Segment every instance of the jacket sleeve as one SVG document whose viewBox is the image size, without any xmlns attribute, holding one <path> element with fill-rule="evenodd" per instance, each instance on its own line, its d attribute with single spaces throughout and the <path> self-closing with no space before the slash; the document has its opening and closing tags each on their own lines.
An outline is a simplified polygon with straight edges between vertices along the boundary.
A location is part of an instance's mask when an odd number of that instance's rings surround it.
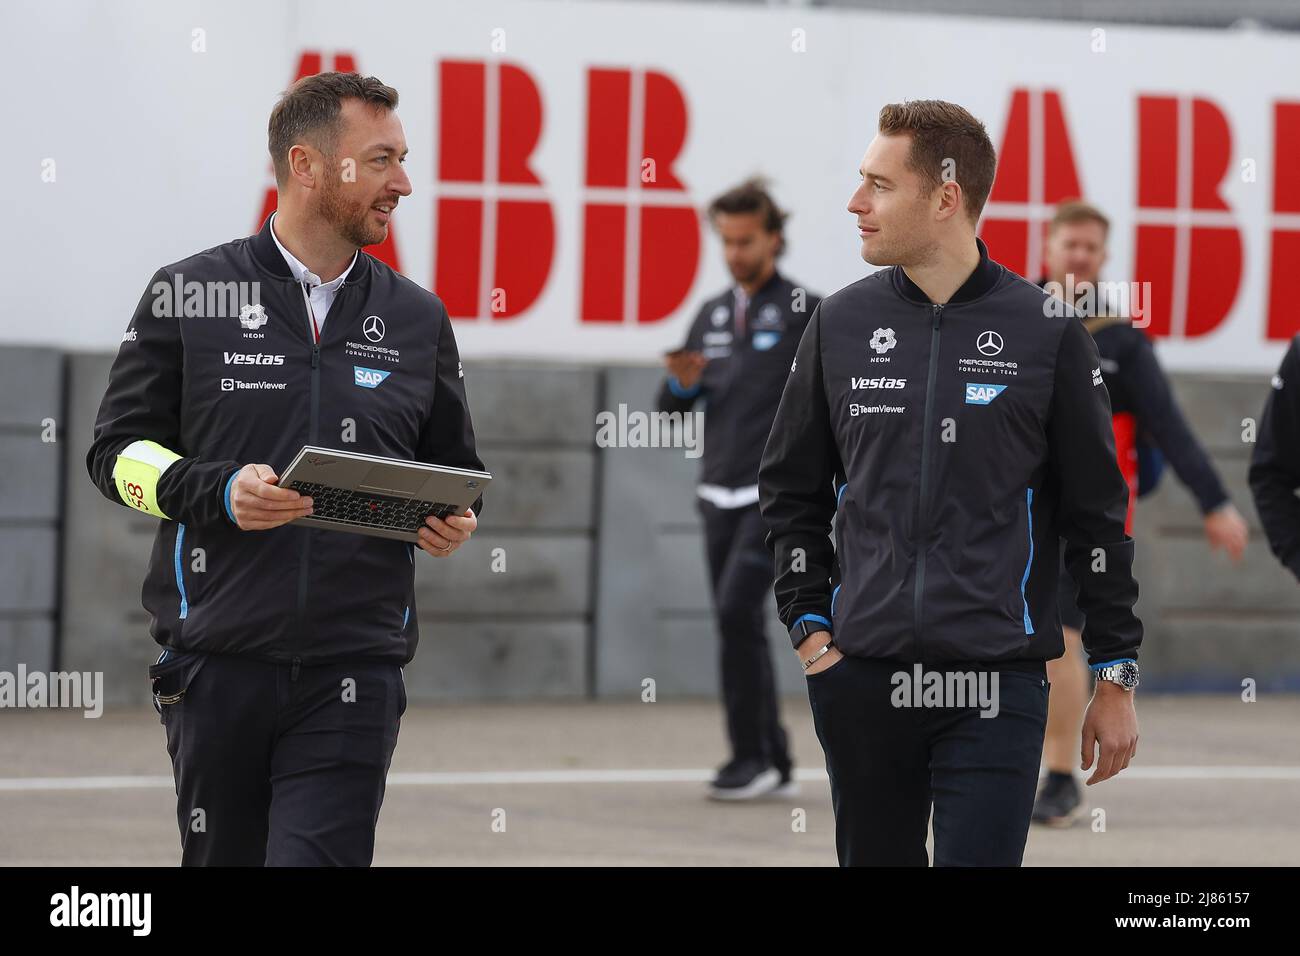
<svg viewBox="0 0 1300 956">
<path fill-rule="evenodd" d="M 1070 317 L 1059 344 L 1052 401 L 1047 433 L 1052 468 L 1059 490 L 1058 516 L 1061 536 L 1065 539 L 1065 564 L 1079 589 L 1078 606 L 1087 619 L 1082 637 L 1091 666 L 1124 659 L 1136 660 L 1143 627 L 1133 611 L 1139 589 L 1132 573 L 1134 542 L 1125 532 L 1129 490 L 1117 462 L 1109 397 L 1101 381 L 1099 351 L 1080 320 Z"/>
<path fill-rule="evenodd" d="M 843 471 L 831 427 L 820 354 L 820 304 L 811 315 L 800 341 L 762 457 L 759 472 L 760 510 L 769 530 L 765 541 L 775 557 L 775 593 L 781 620 L 789 630 L 804 618 L 819 623 L 831 630 L 832 581 L 838 573 L 830 534 L 836 506 L 835 483 Z"/>
<path fill-rule="evenodd" d="M 434 396 L 431 411 L 420 432 L 416 460 L 427 463 L 483 471 L 487 470 L 478 454 L 464 381 L 464 373 L 451 322 L 444 307 L 438 303 L 442 314 L 435 371 Z M 480 495 L 471 506 L 477 516 L 481 516 L 484 496 Z"/>
<path fill-rule="evenodd" d="M 1139 330 L 1133 329 L 1134 343 L 1127 361 L 1120 366 L 1139 423 L 1163 453 L 1184 485 L 1193 493 L 1203 514 L 1209 513 L 1228 501 L 1228 496 L 1214 467 L 1177 406 L 1168 381 L 1158 361 L 1150 340 Z"/>
<path fill-rule="evenodd" d="M 1272 383 L 1272 389 L 1265 405 L 1249 470 L 1249 482 L 1257 510 L 1272 553 L 1300 580 L 1300 501 L 1294 492 L 1300 485 L 1300 337 L 1293 340 Z"/>
<path fill-rule="evenodd" d="M 181 438 L 183 346 L 178 317 L 162 314 L 160 289 L 173 281 L 165 268 L 154 274 L 136 309 L 111 368 L 108 386 L 99 408 L 86 461 L 90 477 L 105 496 L 111 500 L 158 517 L 197 526 L 234 520 L 229 508 L 229 485 L 241 466 L 234 460 L 206 460 L 188 455 Z"/>
<path fill-rule="evenodd" d="M 661 412 L 674 412 L 685 413 L 691 411 L 697 400 L 705 395 L 702 379 L 689 389 L 683 387 L 674 376 L 666 376 L 661 384 L 656 401 L 657 410 Z M 702 338 L 707 306 L 701 308 L 690 328 L 683 349 L 702 351 Z"/>
</svg>

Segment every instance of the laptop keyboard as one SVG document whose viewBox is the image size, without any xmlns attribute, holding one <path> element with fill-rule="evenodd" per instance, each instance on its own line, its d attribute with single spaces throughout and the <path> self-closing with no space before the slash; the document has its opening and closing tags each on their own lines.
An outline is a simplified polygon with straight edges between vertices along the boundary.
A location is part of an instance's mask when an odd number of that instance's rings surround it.
<svg viewBox="0 0 1300 956">
<path fill-rule="evenodd" d="M 415 532 L 430 514 L 444 519 L 455 511 L 455 505 L 431 501 L 365 493 L 353 490 L 294 480 L 287 486 L 314 500 L 312 518 L 323 519 L 353 526 Z"/>
</svg>

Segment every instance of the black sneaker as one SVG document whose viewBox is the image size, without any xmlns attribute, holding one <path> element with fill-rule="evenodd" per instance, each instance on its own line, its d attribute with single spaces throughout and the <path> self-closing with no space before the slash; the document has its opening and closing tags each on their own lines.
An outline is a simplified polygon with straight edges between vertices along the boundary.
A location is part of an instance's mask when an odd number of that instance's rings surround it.
<svg viewBox="0 0 1300 956">
<path fill-rule="evenodd" d="M 1062 773 L 1050 772 L 1037 795 L 1031 818 L 1035 823 L 1058 828 L 1067 828 L 1073 825 L 1086 811 L 1079 785 L 1072 773 Z"/>
<path fill-rule="evenodd" d="M 752 800 L 770 793 L 780 785 L 781 775 L 777 769 L 756 758 L 734 759 L 719 769 L 708 790 L 708 796 L 714 800 L 737 801 Z"/>
<path fill-rule="evenodd" d="M 776 798 L 785 798 L 797 796 L 800 792 L 800 783 L 794 779 L 793 765 L 778 767 L 779 783 L 770 795 Z"/>
</svg>

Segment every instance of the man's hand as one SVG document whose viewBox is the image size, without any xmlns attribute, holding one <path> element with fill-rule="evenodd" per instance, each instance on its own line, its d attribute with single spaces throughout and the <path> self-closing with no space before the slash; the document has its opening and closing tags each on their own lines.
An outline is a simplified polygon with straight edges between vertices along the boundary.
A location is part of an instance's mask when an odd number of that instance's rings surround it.
<svg viewBox="0 0 1300 956">
<path fill-rule="evenodd" d="M 686 389 L 694 387 L 708 362 L 707 358 L 699 351 L 679 350 L 665 356 L 664 363 L 670 375 L 676 378 L 679 384 Z"/>
<path fill-rule="evenodd" d="M 1243 518 L 1231 502 L 1226 502 L 1204 517 L 1204 529 L 1212 551 L 1221 548 L 1226 551 L 1234 562 L 1240 562 L 1248 540 L 1248 528 Z"/>
<path fill-rule="evenodd" d="M 232 486 L 230 504 L 232 513 L 239 528 L 243 530 L 264 530 L 277 527 L 312 513 L 312 499 L 301 495 L 298 491 L 277 487 L 278 477 L 269 464 L 246 464 L 238 473 Z"/>
<path fill-rule="evenodd" d="M 819 651 L 833 638 L 829 631 L 817 631 L 809 635 L 802 641 L 797 649 L 801 662 L 805 661 Z M 804 672 L 807 677 L 827 669 L 832 666 L 844 656 L 837 647 L 833 646 Z"/>
<path fill-rule="evenodd" d="M 1092 765 L 1096 747 L 1100 743 L 1100 752 L 1095 771 L 1086 781 L 1089 786 L 1114 776 L 1127 767 L 1135 755 L 1138 736 L 1137 720 L 1134 705 L 1134 691 L 1126 690 L 1112 681 L 1098 681 L 1094 695 L 1086 711 L 1082 732 L 1081 751 L 1081 769 L 1086 772 Z"/>
<path fill-rule="evenodd" d="M 421 549 L 435 557 L 444 558 L 450 555 L 463 543 L 468 540 L 477 526 L 477 519 L 470 507 L 463 516 L 450 516 L 445 520 L 431 515 L 426 520 L 426 526 L 419 529 L 419 545 Z"/>
</svg>

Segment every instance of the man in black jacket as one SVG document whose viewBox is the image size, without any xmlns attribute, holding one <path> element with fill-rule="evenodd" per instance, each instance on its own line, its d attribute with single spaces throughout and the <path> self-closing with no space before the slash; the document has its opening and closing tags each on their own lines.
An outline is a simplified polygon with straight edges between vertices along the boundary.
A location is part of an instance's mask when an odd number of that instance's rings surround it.
<svg viewBox="0 0 1300 956">
<path fill-rule="evenodd" d="M 1137 312 L 1119 296 L 1104 295 L 1106 286 L 1098 281 L 1107 256 L 1108 220 L 1096 207 L 1076 199 L 1059 205 L 1049 226 L 1044 258 L 1049 273 L 1039 285 L 1070 303 L 1085 322 L 1099 351 L 1102 376 L 1110 399 L 1121 469 L 1130 482 L 1129 529 L 1139 472 L 1138 454 L 1145 441 L 1156 447 L 1197 501 L 1210 549 L 1224 549 L 1234 561 L 1241 561 L 1248 539 L 1248 528 L 1226 493 L 1218 473 L 1183 417 L 1149 338 L 1121 312 Z M 1043 755 L 1047 773 L 1034 804 L 1033 821 L 1049 826 L 1066 828 L 1084 816 L 1088 806 L 1072 770 L 1074 745 L 1090 689 L 1080 636 L 1085 620 L 1075 601 L 1075 585 L 1061 565 L 1060 608 L 1067 653 L 1047 666 L 1052 693 Z"/>
<path fill-rule="evenodd" d="M 687 414 L 698 401 L 706 404 L 708 429 L 696 502 L 704 523 L 708 564 L 721 642 L 720 673 L 732 757 L 716 773 L 708 792 L 716 800 L 745 800 L 767 795 L 790 795 L 797 791 L 785 730 L 780 724 L 774 674 L 766 634 L 769 607 L 763 599 L 772 584 L 772 564 L 764 542 L 766 531 L 758 507 L 757 466 L 795 350 L 818 298 L 777 272 L 776 261 L 784 248 L 783 227 L 785 216 L 759 181 L 750 180 L 716 198 L 708 214 L 721 240 L 734 286 L 703 304 L 690 328 L 684 347 L 665 358 L 669 375 L 659 389 L 659 410 Z"/>
<path fill-rule="evenodd" d="M 1258 433 L 1249 471 L 1249 481 L 1254 501 L 1273 554 L 1296 578 L 1300 580 L 1300 502 L 1295 493 L 1300 484 L 1300 335 L 1290 342 L 1276 375 L 1272 379 L 1270 392 L 1259 424 Z"/>
<path fill-rule="evenodd" d="M 480 470 L 458 353 L 446 311 L 438 298 L 360 250 L 384 240 L 394 208 L 412 189 L 401 164 L 406 151 L 395 89 L 351 72 L 302 78 L 281 99 L 270 116 L 269 145 L 278 184 L 278 206 L 257 235 L 210 249 L 158 270 L 138 305 L 113 364 L 86 461 L 91 477 L 109 499 L 160 518 L 143 595 L 153 637 L 164 649 L 150 672 L 175 774 L 184 865 L 369 865 L 387 771 L 406 702 L 401 669 L 416 652 L 413 544 L 287 524 L 312 512 L 312 500 L 277 484 L 280 471 L 304 443 Z M 430 517 L 419 546 L 434 557 L 450 556 L 475 529 L 481 499 L 464 516 Z"/>
<path fill-rule="evenodd" d="M 961 107 L 940 100 L 886 105 L 848 208 L 857 221 L 865 261 L 885 268 L 821 300 L 800 344 L 759 469 L 761 505 L 776 560 L 778 606 L 805 669 L 816 731 L 827 757 L 841 864 L 925 864 L 927 823 L 933 803 L 936 865 L 1019 865 L 1036 787 L 1047 709 L 1045 662 L 1064 652 L 1057 603 L 1057 538 L 1067 538 L 1066 558 L 1088 620 L 1082 639 L 1099 671 L 1099 688 L 1085 719 L 1081 749 L 1085 768 L 1101 745 L 1093 782 L 1122 771 L 1135 753 L 1137 725 L 1133 699 L 1142 626 L 1132 611 L 1138 588 L 1132 576 L 1133 543 L 1123 530 L 1128 491 L 1116 463 L 1108 403 L 1092 339 L 1069 309 L 990 259 L 974 231 L 996 171 L 996 154 L 982 124 Z"/>
</svg>

